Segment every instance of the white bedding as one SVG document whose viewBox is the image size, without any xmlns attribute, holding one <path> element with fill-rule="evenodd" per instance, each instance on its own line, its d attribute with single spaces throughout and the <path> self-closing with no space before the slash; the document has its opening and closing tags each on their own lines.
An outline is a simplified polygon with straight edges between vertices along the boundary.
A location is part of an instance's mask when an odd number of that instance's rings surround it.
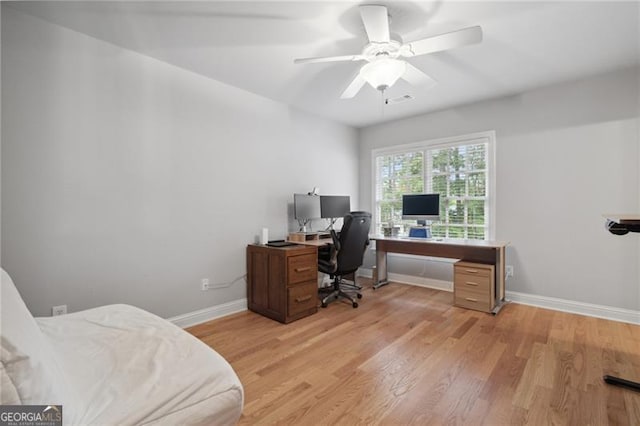
<svg viewBox="0 0 640 426">
<path fill-rule="evenodd" d="M 128 305 L 110 305 L 62 316 L 36 319 L 70 388 L 76 391 L 72 401 L 63 401 L 63 417 L 66 424 L 95 425 L 162 424 L 170 425 L 205 424 L 223 425 L 236 423 L 241 414 L 243 402 L 243 389 L 231 366 L 216 352 L 197 339 L 170 323 L 150 313 Z"/>
</svg>

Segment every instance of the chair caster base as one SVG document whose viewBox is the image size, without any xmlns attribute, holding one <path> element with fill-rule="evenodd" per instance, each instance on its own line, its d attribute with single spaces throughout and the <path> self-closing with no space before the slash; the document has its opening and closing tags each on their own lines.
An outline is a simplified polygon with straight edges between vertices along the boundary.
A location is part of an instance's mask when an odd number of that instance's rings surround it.
<svg viewBox="0 0 640 426">
<path fill-rule="evenodd" d="M 328 304 L 337 300 L 341 298 L 347 299 L 351 303 L 353 308 L 357 308 L 358 306 L 356 299 L 362 299 L 363 295 L 357 291 L 353 291 L 352 286 L 348 286 L 348 289 L 344 289 L 341 285 L 340 281 L 334 281 L 332 286 L 319 289 L 321 308 L 327 308 Z M 354 294 L 347 293 L 349 291 Z"/>
</svg>

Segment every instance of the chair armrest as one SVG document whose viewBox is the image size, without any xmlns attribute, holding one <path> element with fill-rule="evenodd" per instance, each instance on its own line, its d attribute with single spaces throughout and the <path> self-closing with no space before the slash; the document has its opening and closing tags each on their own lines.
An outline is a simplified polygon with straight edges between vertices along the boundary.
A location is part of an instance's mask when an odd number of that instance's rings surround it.
<svg viewBox="0 0 640 426">
<path fill-rule="evenodd" d="M 341 245 L 338 237 L 336 232 L 332 229 L 330 232 L 330 234 L 332 238 L 333 246 L 335 250 L 336 254 L 340 251 L 341 247 Z"/>
<path fill-rule="evenodd" d="M 333 229 L 329 232 L 332 238 L 332 244 L 328 247 L 329 253 L 328 258 L 319 258 L 318 263 L 319 269 L 323 272 L 331 274 L 337 270 L 337 256 L 340 250 L 341 246 L 339 239 L 336 233 Z"/>
</svg>

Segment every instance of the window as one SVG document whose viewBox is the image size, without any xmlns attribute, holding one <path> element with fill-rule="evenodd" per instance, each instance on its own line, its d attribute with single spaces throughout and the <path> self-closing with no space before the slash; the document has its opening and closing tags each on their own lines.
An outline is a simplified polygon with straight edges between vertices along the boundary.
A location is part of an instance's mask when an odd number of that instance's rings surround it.
<svg viewBox="0 0 640 426">
<path fill-rule="evenodd" d="M 374 230 L 380 234 L 384 226 L 400 226 L 400 235 L 406 235 L 410 226 L 415 225 L 415 221 L 402 221 L 402 194 L 440 193 L 440 221 L 431 224 L 433 237 L 469 239 L 493 239 L 493 223 L 495 200 L 494 154 L 495 136 L 494 131 L 377 150 L 373 150 L 374 196 Z"/>
</svg>

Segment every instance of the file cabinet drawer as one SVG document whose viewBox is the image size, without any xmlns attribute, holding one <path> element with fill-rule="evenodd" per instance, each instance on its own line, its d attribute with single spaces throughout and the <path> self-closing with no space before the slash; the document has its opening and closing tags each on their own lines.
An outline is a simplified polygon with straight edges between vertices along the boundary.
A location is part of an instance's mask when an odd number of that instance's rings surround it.
<svg viewBox="0 0 640 426">
<path fill-rule="evenodd" d="M 495 306 L 495 265 L 475 263 L 460 261 L 454 265 L 454 305 L 462 307 L 487 312 L 491 312 Z"/>
<path fill-rule="evenodd" d="M 481 295 L 468 292 L 460 292 L 460 294 L 457 294 L 455 299 L 454 304 L 463 308 L 474 309 L 478 311 L 487 312 L 491 311 L 491 303 L 488 298 Z"/>
<path fill-rule="evenodd" d="M 491 282 L 490 277 L 486 276 L 476 275 L 472 275 L 464 273 L 458 273 L 456 270 L 454 281 L 461 289 L 470 289 L 478 291 L 484 291 L 488 293 Z"/>
<path fill-rule="evenodd" d="M 301 284 L 289 287 L 288 290 L 288 315 L 292 317 L 308 311 L 317 311 L 318 297 L 318 288 L 317 281 L 313 280 L 306 283 Z"/>
<path fill-rule="evenodd" d="M 464 288 L 456 290 L 455 299 L 454 301 L 455 305 L 463 307 L 482 311 L 486 312 L 490 311 L 490 307 L 491 303 L 489 295 L 487 292 L 483 292 Z"/>
<path fill-rule="evenodd" d="M 317 255 L 311 254 L 304 254 L 306 255 L 292 256 L 288 258 L 288 284 L 294 284 L 317 279 Z"/>
<path fill-rule="evenodd" d="M 464 274 L 482 277 L 490 277 L 492 271 L 493 265 L 476 264 L 468 262 L 460 261 L 455 264 L 455 272 Z"/>
</svg>

